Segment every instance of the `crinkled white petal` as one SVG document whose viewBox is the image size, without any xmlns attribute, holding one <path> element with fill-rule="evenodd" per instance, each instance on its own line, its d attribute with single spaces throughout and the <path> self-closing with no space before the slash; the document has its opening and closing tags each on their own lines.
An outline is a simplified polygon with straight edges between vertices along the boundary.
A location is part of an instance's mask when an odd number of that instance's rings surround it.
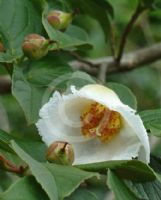
<svg viewBox="0 0 161 200">
<path fill-rule="evenodd" d="M 80 142 L 90 140 L 86 138 L 81 134 L 80 126 L 81 127 L 80 119 L 80 115 L 81 111 L 85 105 L 90 104 L 91 100 L 89 100 L 85 98 L 79 98 L 77 99 L 72 97 L 68 100 L 64 99 L 63 96 L 61 96 L 59 92 L 55 92 L 48 102 L 40 109 L 40 115 L 41 119 L 36 123 L 36 125 L 39 131 L 39 133 L 42 137 L 42 139 L 48 146 L 55 141 L 66 141 L 70 143 L 76 142 Z"/>
<path fill-rule="evenodd" d="M 71 87 L 72 93 L 68 95 L 61 95 L 56 91 L 53 96 L 48 103 L 44 105 L 40 111 L 40 115 L 41 119 L 36 124 L 44 142 L 49 145 L 55 141 L 65 141 L 71 143 L 73 146 L 75 154 L 75 159 L 74 164 L 83 164 L 88 163 L 101 162 L 109 160 L 128 160 L 137 157 L 144 162 L 148 163 L 150 151 L 148 137 L 146 131 L 140 118 L 138 115 L 135 115 L 135 110 L 134 110 L 128 106 L 123 104 L 115 93 L 111 90 L 103 86 L 94 84 L 92 85 L 88 85 L 77 91 L 74 86 Z M 123 119 L 124 123 L 123 127 L 120 132 L 117 136 L 107 143 L 102 143 L 99 139 L 95 138 L 86 138 L 82 135 L 81 130 L 81 126 L 80 117 L 85 107 L 89 105 L 94 102 L 97 102 L 106 106 L 112 110 L 114 110 L 120 113 Z"/>
</svg>

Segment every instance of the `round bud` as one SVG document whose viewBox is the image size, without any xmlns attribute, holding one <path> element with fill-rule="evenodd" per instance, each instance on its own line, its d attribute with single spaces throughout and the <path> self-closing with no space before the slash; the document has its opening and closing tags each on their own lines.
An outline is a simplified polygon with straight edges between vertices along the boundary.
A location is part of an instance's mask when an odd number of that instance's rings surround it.
<svg viewBox="0 0 161 200">
<path fill-rule="evenodd" d="M 44 56 L 48 53 L 48 49 L 50 42 L 50 41 L 46 39 L 42 36 L 37 34 L 28 34 L 30 35 L 26 36 L 22 45 L 22 49 L 24 53 L 28 58 L 33 59 L 39 59 Z"/>
<path fill-rule="evenodd" d="M 57 10 L 53 10 L 49 12 L 47 16 L 47 19 L 50 24 L 56 29 L 59 30 L 63 30 L 67 28 L 72 21 L 73 17 L 73 13 L 68 13 L 61 11 Z"/>
<path fill-rule="evenodd" d="M 57 141 L 57 142 L 52 143 L 49 147 L 47 151 L 46 157 L 48 161 L 54 163 L 64 165 L 72 165 L 72 164 L 74 161 L 74 152 L 72 147 L 69 143 Z"/>
<path fill-rule="evenodd" d="M 4 47 L 2 42 L 0 42 L 0 52 L 5 52 L 6 51 Z"/>
</svg>

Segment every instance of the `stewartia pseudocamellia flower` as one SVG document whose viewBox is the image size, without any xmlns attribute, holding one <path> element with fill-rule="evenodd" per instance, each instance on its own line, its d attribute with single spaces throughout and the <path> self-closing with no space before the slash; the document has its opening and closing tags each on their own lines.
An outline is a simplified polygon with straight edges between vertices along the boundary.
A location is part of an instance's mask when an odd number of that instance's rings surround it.
<svg viewBox="0 0 161 200">
<path fill-rule="evenodd" d="M 36 125 L 37 125 L 40 134 L 44 142 L 49 146 L 53 143 L 61 141 L 62 142 L 66 142 L 72 146 L 74 151 L 74 165 L 92 163 L 113 160 L 129 160 L 136 158 L 146 163 L 149 163 L 150 148 L 147 134 L 140 117 L 135 113 L 136 111 L 121 102 L 119 98 L 114 91 L 101 85 L 91 84 L 83 87 L 79 90 L 76 90 L 74 86 L 71 86 L 71 93 L 66 95 L 62 95 L 58 92 L 55 92 L 48 102 L 40 109 L 40 118 Z"/>
</svg>

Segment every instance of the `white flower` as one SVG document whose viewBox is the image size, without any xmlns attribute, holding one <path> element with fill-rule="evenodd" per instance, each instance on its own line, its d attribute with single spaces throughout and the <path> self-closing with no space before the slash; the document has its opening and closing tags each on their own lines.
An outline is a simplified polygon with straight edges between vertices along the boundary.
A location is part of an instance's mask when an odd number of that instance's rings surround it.
<svg viewBox="0 0 161 200">
<path fill-rule="evenodd" d="M 122 103 L 116 93 L 110 89 L 101 85 L 91 84 L 83 87 L 79 90 L 76 90 L 74 86 L 71 86 L 71 94 L 66 95 L 62 95 L 58 92 L 55 92 L 48 102 L 40 109 L 40 118 L 36 125 L 43 140 L 48 146 L 56 141 L 62 141 L 70 143 L 74 147 L 75 159 L 73 164 L 82 164 L 100 162 L 112 160 L 130 160 L 137 157 L 140 160 L 146 163 L 149 163 L 150 151 L 148 136 L 144 127 L 141 119 L 132 108 Z"/>
</svg>

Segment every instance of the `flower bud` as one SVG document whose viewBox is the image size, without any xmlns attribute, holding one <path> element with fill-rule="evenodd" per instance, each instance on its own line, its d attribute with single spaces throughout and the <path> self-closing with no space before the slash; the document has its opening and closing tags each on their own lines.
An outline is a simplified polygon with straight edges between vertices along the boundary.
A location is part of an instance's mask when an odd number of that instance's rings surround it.
<svg viewBox="0 0 161 200">
<path fill-rule="evenodd" d="M 0 42 L 0 52 L 5 52 L 6 51 L 4 47 L 2 42 Z"/>
<path fill-rule="evenodd" d="M 60 142 L 59 141 L 52 143 L 49 147 L 47 151 L 46 157 L 48 161 L 53 163 L 65 165 L 72 165 L 72 164 L 74 160 L 74 152 L 72 146 L 68 143 L 64 142 Z"/>
<path fill-rule="evenodd" d="M 46 39 L 42 36 L 37 34 L 31 34 L 27 36 L 26 36 L 22 45 L 22 49 L 24 53 L 28 58 L 33 59 L 39 59 L 44 56 L 48 53 L 48 49 L 50 42 L 50 41 Z"/>
<path fill-rule="evenodd" d="M 47 17 L 48 22 L 56 29 L 61 30 L 63 30 L 67 28 L 71 22 L 73 18 L 73 13 L 68 13 L 61 11 L 57 10 L 54 10 L 50 11 Z"/>
</svg>

